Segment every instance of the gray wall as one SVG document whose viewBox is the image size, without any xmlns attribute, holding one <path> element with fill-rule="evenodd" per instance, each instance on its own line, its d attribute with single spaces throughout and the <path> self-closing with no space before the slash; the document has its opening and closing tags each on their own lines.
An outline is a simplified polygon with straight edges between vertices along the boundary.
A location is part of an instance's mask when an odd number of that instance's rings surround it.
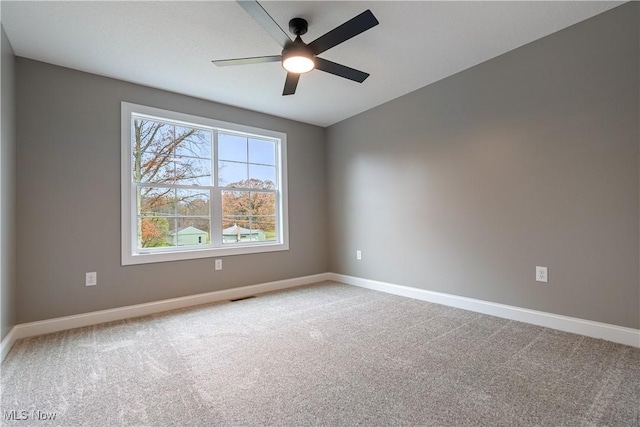
<svg viewBox="0 0 640 427">
<path fill-rule="evenodd" d="M 15 324 L 15 288 L 16 284 L 15 261 L 15 191 L 16 179 L 15 175 L 16 143 L 15 118 L 15 58 L 10 44 L 4 30 L 0 24 L 1 52 L 1 114 L 0 121 L 1 135 L 0 158 L 0 296 L 0 339 L 4 339 L 6 335 Z"/>
<path fill-rule="evenodd" d="M 639 4 L 634 1 L 337 124 L 327 130 L 327 171 L 330 207 L 331 270 L 335 272 L 634 328 L 640 327 L 639 242 Z M 535 282 L 535 265 L 549 267 L 549 284 Z M 356 249 L 362 250 L 363 261 L 355 261 Z"/>
<path fill-rule="evenodd" d="M 327 272 L 328 266 L 325 173 L 325 130 L 317 127 L 42 63 L 18 57 L 17 62 L 17 210 L 19 214 L 17 222 L 17 319 L 20 323 L 289 278 Z M 120 101 L 126 101 L 288 133 L 289 214 L 290 250 L 265 254 L 225 257 L 222 271 L 215 272 L 213 259 L 161 263 L 121 267 L 120 260 Z M 98 283 L 97 287 L 84 287 L 85 275 L 87 271 L 97 271 Z"/>
</svg>

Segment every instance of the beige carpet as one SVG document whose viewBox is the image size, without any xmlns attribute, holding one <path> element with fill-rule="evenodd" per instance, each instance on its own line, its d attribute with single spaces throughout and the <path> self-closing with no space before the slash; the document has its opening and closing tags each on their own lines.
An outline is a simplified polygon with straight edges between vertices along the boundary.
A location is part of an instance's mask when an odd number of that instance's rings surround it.
<svg viewBox="0 0 640 427">
<path fill-rule="evenodd" d="M 640 426 L 640 349 L 345 285 L 329 282 L 262 295 L 238 302 L 227 302 L 19 340 L 1 366 L 2 420 L 3 425 L 62 425 L 85 426 L 137 425 L 169 426 L 206 425 L 381 425 L 593 425 Z M 36 420 L 55 413 L 55 421 Z"/>
</svg>

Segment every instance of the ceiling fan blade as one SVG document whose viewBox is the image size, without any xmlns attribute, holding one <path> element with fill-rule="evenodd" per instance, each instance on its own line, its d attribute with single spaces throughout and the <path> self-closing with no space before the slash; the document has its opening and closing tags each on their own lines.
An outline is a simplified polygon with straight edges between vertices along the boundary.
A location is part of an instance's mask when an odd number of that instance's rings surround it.
<svg viewBox="0 0 640 427">
<path fill-rule="evenodd" d="M 379 24 L 379 22 L 370 10 L 367 10 L 332 30 L 307 45 L 314 51 L 314 53 L 317 55 L 353 37 Z"/>
<path fill-rule="evenodd" d="M 292 41 L 288 35 L 275 21 L 257 1 L 253 0 L 237 0 L 240 6 L 277 42 L 283 47 Z"/>
<path fill-rule="evenodd" d="M 288 72 L 286 78 L 285 84 L 283 92 L 283 96 L 290 95 L 294 94 L 300 77 L 300 74 Z"/>
<path fill-rule="evenodd" d="M 368 78 L 370 74 L 345 66 L 331 61 L 316 57 L 315 60 L 316 64 L 315 68 L 319 70 L 361 83 Z"/>
<path fill-rule="evenodd" d="M 267 56 L 253 57 L 232 59 L 220 60 L 214 60 L 212 61 L 215 65 L 220 66 L 230 66 L 251 64 L 266 63 L 273 62 L 277 62 L 281 61 L 281 55 L 276 55 L 272 56 Z"/>
</svg>

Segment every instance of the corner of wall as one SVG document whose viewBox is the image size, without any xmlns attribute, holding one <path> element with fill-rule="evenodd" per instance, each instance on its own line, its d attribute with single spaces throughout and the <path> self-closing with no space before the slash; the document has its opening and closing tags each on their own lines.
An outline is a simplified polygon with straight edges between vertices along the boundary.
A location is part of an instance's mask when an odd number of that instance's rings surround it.
<svg viewBox="0 0 640 427">
<path fill-rule="evenodd" d="M 15 303 L 16 272 L 15 265 L 15 213 L 16 175 L 15 171 L 16 155 L 15 106 L 15 58 L 13 50 L 0 21 L 1 52 L 0 57 L 1 78 L 0 97 L 0 132 L 1 136 L 0 155 L 0 190 L 1 194 L 0 203 L 0 326 L 0 339 L 4 339 L 12 329 L 16 322 Z"/>
</svg>

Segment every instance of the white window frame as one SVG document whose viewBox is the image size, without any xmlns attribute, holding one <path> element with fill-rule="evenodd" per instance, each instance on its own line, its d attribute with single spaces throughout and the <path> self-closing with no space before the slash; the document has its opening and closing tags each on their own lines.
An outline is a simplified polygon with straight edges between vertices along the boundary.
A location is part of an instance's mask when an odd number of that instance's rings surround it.
<svg viewBox="0 0 640 427">
<path fill-rule="evenodd" d="M 286 133 L 236 124 L 122 101 L 121 106 L 121 244 L 122 265 L 130 265 L 228 256 L 289 250 L 287 173 L 286 148 Z M 216 196 L 225 187 L 218 187 L 217 176 L 213 180 L 210 203 L 211 212 L 210 245 L 204 248 L 193 246 L 138 250 L 137 233 L 136 187 L 133 182 L 132 167 L 132 114 L 147 116 L 152 119 L 166 120 L 200 128 L 207 128 L 217 132 L 227 132 L 252 137 L 267 138 L 275 141 L 278 185 L 276 196 L 276 221 L 278 233 L 275 243 L 267 241 L 256 243 L 222 244 L 221 228 L 222 210 L 221 202 Z M 217 137 L 212 151 L 213 163 L 217 166 Z"/>
</svg>

